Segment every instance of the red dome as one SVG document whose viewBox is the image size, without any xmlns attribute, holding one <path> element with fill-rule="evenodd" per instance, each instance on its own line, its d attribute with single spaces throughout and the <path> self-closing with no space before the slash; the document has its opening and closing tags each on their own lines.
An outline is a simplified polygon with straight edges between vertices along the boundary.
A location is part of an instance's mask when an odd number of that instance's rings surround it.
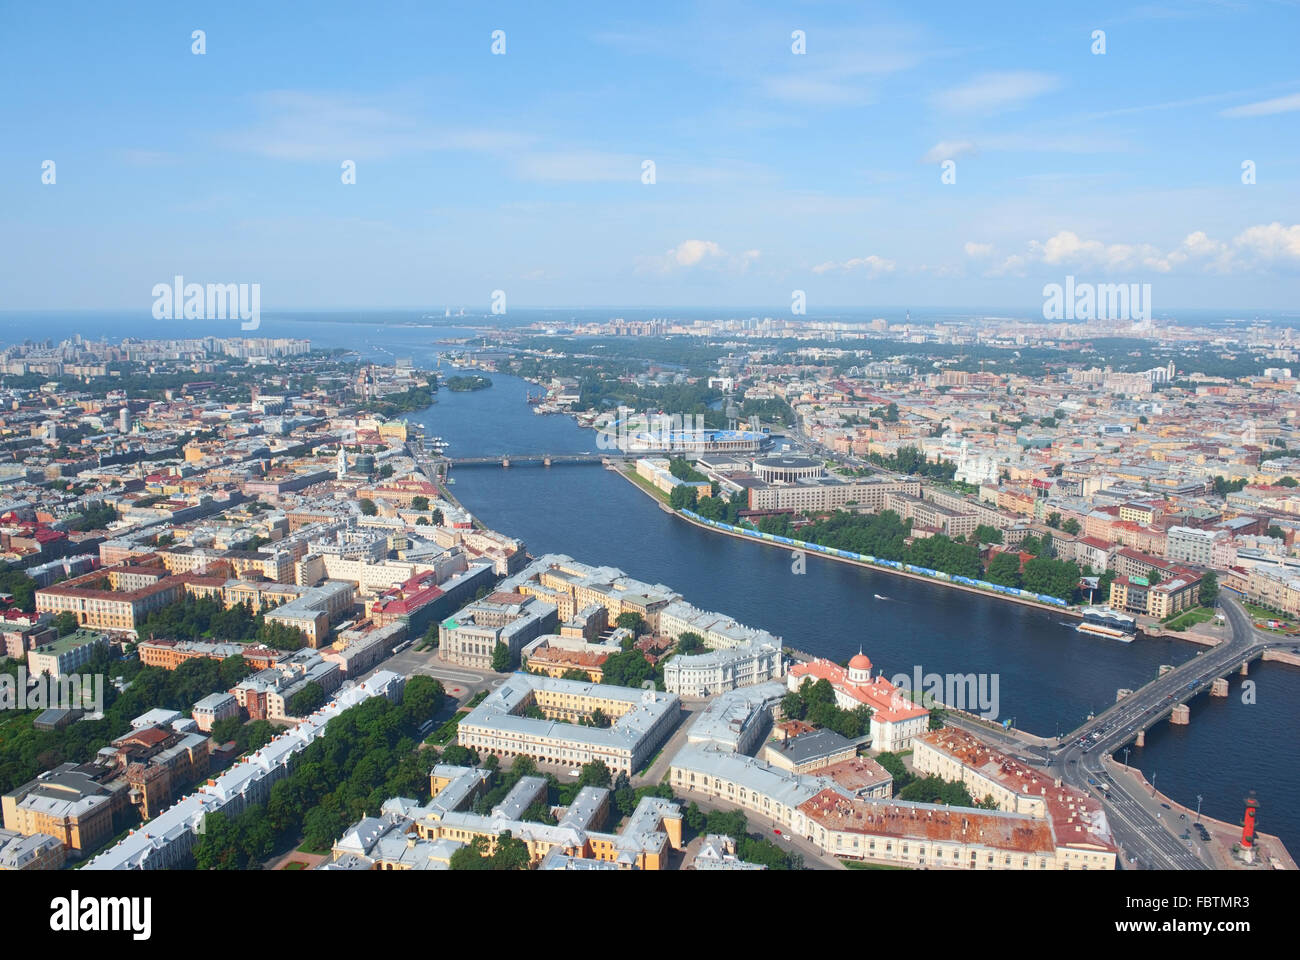
<svg viewBox="0 0 1300 960">
<path fill-rule="evenodd" d="M 850 659 L 848 665 L 849 669 L 869 672 L 871 669 L 871 660 L 865 655 L 860 653 Z"/>
</svg>

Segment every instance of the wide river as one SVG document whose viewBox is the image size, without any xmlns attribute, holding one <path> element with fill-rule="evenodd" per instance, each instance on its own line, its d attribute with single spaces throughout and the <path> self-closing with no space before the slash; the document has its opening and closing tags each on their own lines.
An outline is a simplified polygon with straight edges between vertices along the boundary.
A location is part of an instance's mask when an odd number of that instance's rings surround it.
<svg viewBox="0 0 1300 960">
<path fill-rule="evenodd" d="M 599 466 L 461 468 L 454 471 L 456 495 L 489 525 L 526 542 L 530 553 L 564 552 L 584 562 L 613 565 L 640 579 L 668 584 L 697 606 L 722 611 L 745 623 L 770 630 L 794 647 L 841 661 L 861 648 L 888 677 L 900 672 L 991 674 L 998 678 L 998 716 L 1047 737 L 1113 702 L 1118 687 L 1137 687 L 1154 676 L 1160 664 L 1180 664 L 1202 648 L 1177 640 L 1144 640 L 1125 645 L 1079 635 L 1062 615 L 808 556 L 806 574 L 794 574 L 789 553 L 700 530 L 661 511 L 641 490 Z M 1129 757 L 1162 791 L 1194 808 L 1199 792 L 1205 814 L 1240 823 L 1243 796 L 1252 788 L 1260 796 L 1260 829 L 1279 835 L 1300 856 L 1300 713 L 1297 709 L 1297 668 L 1278 664 L 1254 664 L 1255 703 L 1242 703 L 1240 679 L 1233 677 L 1229 699 L 1201 696 L 1192 701 L 1190 726 L 1157 725 Z M 472 393 L 439 392 L 438 404 L 412 418 L 451 442 L 452 456 L 596 451 L 594 434 L 562 416 L 537 416 L 525 402 L 529 383 L 495 374 L 492 388 Z M 293 318 L 267 315 L 257 336 L 310 338 L 315 346 L 353 348 L 382 364 L 407 355 L 419 366 L 433 365 L 436 353 L 456 349 L 436 340 L 473 334 L 467 329 L 339 322 L 345 316 Z M 6 317 L 0 325 L 0 339 L 19 340 L 27 336 L 147 337 L 214 334 L 239 336 L 240 331 L 184 330 L 144 319 L 136 312 L 43 316 L 37 328 L 27 317 Z"/>
<path fill-rule="evenodd" d="M 1202 647 L 1169 638 L 1122 644 L 1076 633 L 1073 620 L 1058 614 L 810 556 L 804 574 L 795 573 L 790 553 L 705 531 L 663 512 L 646 494 L 603 467 L 518 465 L 454 468 L 454 493 L 488 526 L 524 540 L 533 555 L 557 551 L 588 563 L 613 565 L 642 580 L 669 585 L 694 604 L 774 632 L 790 646 L 841 661 L 862 649 L 888 677 L 901 672 L 984 674 L 996 679 L 998 717 L 1046 737 L 1071 728 L 1114 701 L 1118 688 L 1136 688 L 1155 676 L 1161 664 L 1177 664 L 1197 655 Z M 1243 705 L 1235 677 L 1229 699 L 1196 698 L 1189 727 L 1158 725 L 1128 759 L 1171 796 L 1194 807 L 1199 792 L 1205 814 L 1238 823 L 1247 790 L 1256 789 L 1261 802 L 1260 829 L 1280 834 L 1292 849 L 1300 850 L 1300 766 L 1297 761 L 1296 669 L 1259 662 L 1251 667 L 1257 702 Z M 567 417 L 535 415 L 525 401 L 532 384 L 495 373 L 491 389 L 470 393 L 440 392 L 437 405 L 412 418 L 450 443 L 451 456 L 596 452 L 595 435 Z"/>
</svg>

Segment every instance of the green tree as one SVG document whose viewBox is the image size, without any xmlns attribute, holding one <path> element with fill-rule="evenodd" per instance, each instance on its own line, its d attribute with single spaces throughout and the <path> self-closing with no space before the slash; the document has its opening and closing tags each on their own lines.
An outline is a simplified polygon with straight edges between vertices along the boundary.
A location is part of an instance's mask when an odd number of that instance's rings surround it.
<svg viewBox="0 0 1300 960">
<path fill-rule="evenodd" d="M 704 832 L 707 828 L 707 821 L 704 813 L 693 800 L 687 806 L 684 816 L 687 828 L 693 833 L 697 835 Z"/>
<path fill-rule="evenodd" d="M 372 499 L 368 498 L 362 498 L 359 502 L 359 507 L 362 514 L 366 516 L 375 516 L 378 512 L 378 508 Z"/>
<path fill-rule="evenodd" d="M 1199 602 L 1201 606 L 1212 607 L 1215 603 L 1219 590 L 1217 575 L 1213 570 L 1208 570 L 1202 577 L 1199 589 Z"/>
<path fill-rule="evenodd" d="M 511 830 L 504 830 L 497 839 L 495 852 L 492 857 L 492 870 L 525 870 L 529 868 L 531 859 L 526 842 L 513 836 Z"/>
<path fill-rule="evenodd" d="M 626 612 L 620 614 L 616 619 L 616 626 L 630 630 L 638 637 L 648 629 L 643 616 L 637 612 Z"/>
<path fill-rule="evenodd" d="M 511 668 L 513 660 L 509 647 L 503 641 L 498 641 L 493 649 L 491 661 L 491 668 L 497 672 L 508 672 Z"/>
<path fill-rule="evenodd" d="M 602 683 L 619 686 L 641 687 L 646 681 L 654 681 L 657 689 L 662 689 L 662 669 L 651 665 L 640 650 L 630 649 L 623 652 L 608 656 L 602 666 Z"/>
<path fill-rule="evenodd" d="M 637 801 L 634 790 L 626 773 L 620 772 L 613 785 L 613 797 L 614 805 L 622 816 L 629 816 L 634 812 Z"/>
<path fill-rule="evenodd" d="M 219 663 L 218 672 L 220 682 L 225 688 L 233 687 L 253 672 L 253 668 L 244 657 L 237 654 L 224 659 Z"/>
<path fill-rule="evenodd" d="M 454 852 L 449 861 L 449 870 L 493 870 L 493 864 L 487 853 L 488 848 L 486 838 L 480 835 L 473 838 L 468 845 L 462 847 Z"/>
<path fill-rule="evenodd" d="M 218 812 L 205 815 L 203 819 L 203 832 L 195 844 L 194 855 L 195 867 L 200 870 L 241 870 L 247 868 L 247 859 L 243 855 L 237 840 L 237 833 L 230 817 L 226 814 Z"/>
<path fill-rule="evenodd" d="M 440 758 L 443 763 L 456 766 L 473 766 L 478 764 L 478 752 L 455 743 L 444 749 Z"/>
<path fill-rule="evenodd" d="M 805 702 L 798 692 L 790 691 L 782 698 L 781 707 L 782 716 L 788 719 L 802 719 L 806 711 Z"/>
<path fill-rule="evenodd" d="M 583 765 L 577 782 L 579 787 L 588 786 L 602 787 L 606 788 L 610 787 L 612 780 L 611 771 L 602 760 L 598 759 Z"/>
<path fill-rule="evenodd" d="M 895 793 L 913 779 L 913 775 L 907 770 L 905 763 L 901 756 L 892 752 L 882 752 L 875 757 L 876 761 L 893 777 Z"/>
<path fill-rule="evenodd" d="M 1032 592 L 1053 596 L 1066 601 L 1071 601 L 1078 588 L 1080 573 L 1078 566 L 1074 563 L 1043 557 L 1036 557 L 1025 563 L 1023 571 L 1023 588 Z"/>
<path fill-rule="evenodd" d="M 689 461 L 682 457 L 674 457 L 669 460 L 669 472 L 675 478 L 688 482 L 702 482 L 708 479 L 705 475 L 692 467 Z"/>
<path fill-rule="evenodd" d="M 986 579 L 993 583 L 1004 586 L 1018 588 L 1022 585 L 1019 557 L 1014 553 L 998 553 L 991 558 L 986 573 Z"/>
<path fill-rule="evenodd" d="M 1081 529 L 1081 525 L 1077 519 L 1071 517 L 1065 519 L 1060 527 L 1064 532 L 1073 536 L 1077 536 Z"/>
<path fill-rule="evenodd" d="M 306 717 L 322 706 L 327 700 L 324 690 L 317 682 L 311 680 L 302 689 L 291 696 L 286 705 L 287 712 L 294 717 Z"/>
<path fill-rule="evenodd" d="M 690 654 L 700 650 L 704 649 L 706 645 L 703 637 L 697 633 L 688 631 L 681 634 L 677 640 L 676 650 L 678 654 Z"/>
<path fill-rule="evenodd" d="M 958 781 L 945 781 L 935 775 L 914 780 L 901 790 L 898 795 L 900 799 L 916 802 L 936 803 L 954 806 L 973 807 L 975 804 L 964 784 Z"/>
<path fill-rule="evenodd" d="M 237 716 L 232 716 L 215 721 L 210 730 L 210 734 L 213 744 L 222 744 L 234 740 L 238 732 L 243 725 L 243 721 Z"/>
<path fill-rule="evenodd" d="M 1110 588 L 1112 583 L 1116 575 L 1115 571 L 1109 569 L 1102 572 L 1098 579 L 1098 583 L 1097 598 L 1104 603 L 1109 602 Z"/>
<path fill-rule="evenodd" d="M 61 638 L 77 630 L 79 625 L 77 615 L 71 611 L 62 611 L 54 618 L 53 625 Z"/>
<path fill-rule="evenodd" d="M 1227 481 L 1223 476 L 1215 476 L 1213 479 L 1213 487 L 1215 494 L 1221 497 L 1225 497 L 1230 493 L 1240 492 L 1246 486 L 1247 482 L 1245 478 L 1239 478 L 1232 481 Z"/>
<path fill-rule="evenodd" d="M 696 508 L 697 494 L 696 488 L 682 484 L 672 488 L 669 497 L 669 505 L 674 510 L 692 509 Z"/>
<path fill-rule="evenodd" d="M 423 512 L 428 510 L 429 506 L 429 501 L 427 497 L 422 495 L 413 496 L 411 503 L 412 509 Z"/>
<path fill-rule="evenodd" d="M 1003 534 L 1001 530 L 994 526 L 986 524 L 981 524 L 975 529 L 974 538 L 978 543 L 997 544 L 1003 544 Z"/>
</svg>

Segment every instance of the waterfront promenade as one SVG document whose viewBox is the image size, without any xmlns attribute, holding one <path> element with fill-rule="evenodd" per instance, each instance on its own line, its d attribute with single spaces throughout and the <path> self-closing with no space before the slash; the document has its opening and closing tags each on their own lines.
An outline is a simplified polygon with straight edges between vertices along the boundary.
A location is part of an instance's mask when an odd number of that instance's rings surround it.
<svg viewBox="0 0 1300 960">
<path fill-rule="evenodd" d="M 1023 597 L 1013 596 L 891 567 L 815 551 L 806 551 L 805 555 L 850 565 L 890 575 L 897 576 L 967 592 L 994 599 L 1008 601 L 1081 619 L 1081 613 L 1075 608 L 1044 603 Z M 679 511 L 672 510 L 658 494 L 643 484 L 629 471 L 615 467 L 611 468 L 649 496 L 666 512 L 700 529 L 762 546 L 773 547 L 787 551 L 800 550 L 800 547 L 751 537 L 703 523 Z"/>
</svg>

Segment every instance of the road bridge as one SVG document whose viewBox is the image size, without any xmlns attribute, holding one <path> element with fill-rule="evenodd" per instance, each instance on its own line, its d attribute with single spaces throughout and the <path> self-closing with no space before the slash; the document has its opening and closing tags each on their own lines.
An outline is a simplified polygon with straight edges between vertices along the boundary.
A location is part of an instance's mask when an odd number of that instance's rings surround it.
<svg viewBox="0 0 1300 960">
<path fill-rule="evenodd" d="M 547 466 L 577 464 L 600 464 L 610 461 L 626 462 L 637 459 L 639 455 L 610 452 L 598 454 L 588 453 L 566 454 L 512 454 L 476 457 L 441 458 L 441 461 L 449 466 L 462 467 L 536 465 Z"/>
<path fill-rule="evenodd" d="M 1048 746 L 1017 731 L 996 729 L 967 717 L 950 714 L 947 721 L 1031 762 L 1037 762 L 1071 786 L 1101 798 L 1115 839 L 1139 867 L 1159 869 L 1207 869 L 1206 852 L 1178 838 L 1172 831 L 1176 828 L 1156 816 L 1147 797 L 1140 798 L 1124 784 L 1112 777 L 1106 765 L 1111 755 L 1186 701 L 1269 650 L 1296 645 L 1296 638 L 1282 638 L 1257 630 L 1249 616 L 1236 601 L 1226 597 L 1220 602 L 1232 631 L 1231 638 L 1167 672 L 1095 716 L 1056 743 Z"/>
</svg>

